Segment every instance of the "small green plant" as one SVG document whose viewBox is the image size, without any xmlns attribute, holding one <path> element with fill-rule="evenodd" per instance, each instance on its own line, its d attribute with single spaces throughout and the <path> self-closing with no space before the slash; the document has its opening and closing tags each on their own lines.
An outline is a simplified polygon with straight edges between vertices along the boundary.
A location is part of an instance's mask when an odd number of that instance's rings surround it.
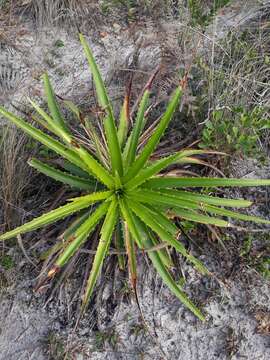
<svg viewBox="0 0 270 360">
<path fill-rule="evenodd" d="M 115 349 L 119 341 L 119 337 L 117 333 L 116 333 L 114 329 L 110 329 L 105 332 L 97 331 L 95 334 L 95 341 L 94 343 L 95 349 L 100 351 L 104 349 L 107 343 L 113 348 Z"/>
<path fill-rule="evenodd" d="M 236 153 L 247 156 L 259 156 L 260 152 L 258 144 L 263 131 L 270 128 L 270 119 L 264 115 L 264 109 L 259 107 L 255 108 L 251 111 L 246 111 L 245 109 L 238 107 L 229 112 L 223 109 L 214 111 L 211 119 L 206 124 L 202 134 L 202 141 L 200 145 L 203 148 L 211 148 L 217 150 L 224 151 L 228 153 Z"/>
<path fill-rule="evenodd" d="M 265 243 L 265 245 L 262 249 L 253 251 L 252 248 L 252 237 L 250 234 L 245 240 L 243 244 L 242 251 L 241 249 L 240 255 L 245 261 L 248 265 L 257 270 L 264 278 L 269 279 L 270 277 L 270 259 L 268 255 L 269 253 L 270 247 L 267 241 L 268 240 L 269 240 L 267 236 L 262 239 Z"/>
<path fill-rule="evenodd" d="M 65 45 L 63 41 L 64 40 L 58 39 L 54 42 L 54 46 L 58 48 L 64 47 Z"/>
<path fill-rule="evenodd" d="M 175 282 L 170 272 L 173 265 L 169 249 L 173 248 L 185 258 L 202 274 L 209 274 L 207 268 L 178 240 L 179 230 L 175 224 L 174 219 L 213 225 L 226 228 L 237 228 L 223 217 L 268 224 L 270 221 L 229 210 L 225 207 L 244 208 L 250 206 L 252 202 L 242 199 L 230 199 L 211 196 L 190 189 L 197 188 L 270 185 L 270 180 L 250 179 L 234 179 L 166 176 L 166 169 L 173 164 L 192 164 L 200 162 L 195 155 L 206 154 L 205 150 L 190 149 L 177 152 L 169 156 L 154 160 L 153 154 L 172 118 L 182 96 L 185 79 L 179 85 L 173 94 L 165 112 L 150 133 L 147 128 L 148 141 L 144 131 L 146 124 L 146 113 L 149 105 L 150 89 L 154 76 L 149 80 L 140 99 L 133 127 L 130 125 L 129 96 L 126 94 L 118 123 L 116 122 L 111 103 L 92 53 L 84 37 L 79 35 L 86 55 L 96 88 L 98 106 L 95 112 L 98 116 L 100 133 L 88 117 L 83 114 L 71 101 L 65 101 L 65 105 L 73 112 L 88 136 L 88 142 L 71 133 L 69 124 L 65 121 L 47 75 L 43 75 L 44 85 L 50 115 L 30 99 L 30 102 L 39 115 L 34 118 L 45 131 L 36 128 L 17 116 L 0 107 L 1 114 L 32 137 L 68 161 L 62 170 L 36 159 L 30 159 L 29 164 L 39 171 L 54 179 L 79 189 L 84 193 L 79 196 L 68 200 L 66 204 L 39 217 L 0 236 L 0 240 L 6 240 L 18 235 L 33 231 L 77 213 L 78 217 L 65 232 L 62 237 L 63 241 L 55 245 L 52 250 L 55 254 L 54 264 L 47 273 L 49 279 L 60 271 L 81 248 L 95 229 L 99 232 L 99 240 L 82 302 L 82 312 L 88 303 L 101 270 L 104 258 L 108 254 L 113 238 L 118 252 L 119 266 L 123 268 L 125 261 L 122 254 L 124 247 L 127 255 L 131 283 L 135 291 L 137 282 L 136 248 L 145 251 L 168 288 L 202 321 L 205 317 L 186 295 L 180 285 Z"/>
<path fill-rule="evenodd" d="M 270 280 L 270 260 L 269 256 L 265 256 L 267 257 L 262 258 L 258 263 L 256 267 L 258 272 L 266 279 Z"/>
<path fill-rule="evenodd" d="M 45 347 L 46 345 L 48 358 L 51 360 L 61 360 L 65 359 L 67 360 L 71 360 L 71 357 L 66 354 L 65 345 L 62 339 L 56 334 L 52 331 L 50 331 L 44 340 Z"/>
<path fill-rule="evenodd" d="M 135 323 L 132 325 L 131 325 L 130 329 L 130 333 L 136 337 L 136 338 L 141 335 L 145 336 L 146 334 L 147 330 L 145 326 L 145 323 L 144 325 L 141 321 L 141 323 Z"/>
<path fill-rule="evenodd" d="M 13 268 L 14 266 L 14 262 L 11 256 L 7 255 L 4 255 L 0 257 L 0 264 L 5 270 L 9 270 Z"/>
</svg>

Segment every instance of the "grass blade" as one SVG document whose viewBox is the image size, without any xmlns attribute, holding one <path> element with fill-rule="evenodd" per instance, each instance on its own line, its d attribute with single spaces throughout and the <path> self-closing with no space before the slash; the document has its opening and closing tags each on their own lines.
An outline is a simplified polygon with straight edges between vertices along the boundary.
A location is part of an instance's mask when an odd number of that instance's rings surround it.
<svg viewBox="0 0 270 360">
<path fill-rule="evenodd" d="M 149 256 L 153 264 L 163 281 L 177 298 L 199 319 L 204 322 L 205 318 L 201 311 L 200 311 L 180 288 L 174 280 L 171 275 L 166 268 L 160 258 L 158 254 L 153 253 L 150 253 Z"/>
<path fill-rule="evenodd" d="M 47 130 L 53 133 L 55 133 L 54 128 L 49 125 L 45 120 L 40 118 L 41 117 L 38 117 L 33 114 L 32 116 L 31 114 L 31 119 L 33 119 L 38 124 L 42 127 L 43 127 Z"/>
<path fill-rule="evenodd" d="M 33 101 L 29 100 L 38 113 L 44 118 L 52 129 L 54 133 L 64 140 L 66 144 L 73 147 L 74 151 L 78 153 L 79 156 L 84 162 L 87 166 L 90 172 L 95 174 L 95 176 L 101 180 L 105 184 L 109 187 L 113 186 L 112 185 L 112 180 L 106 169 L 101 166 L 90 154 L 75 141 L 70 133 L 64 130 L 58 126 L 54 120 L 49 117 L 43 109 L 42 109 L 36 104 Z M 97 145 L 99 145 L 96 143 L 97 150 L 99 149 Z M 91 129 L 94 136 L 93 128 Z M 102 158 L 100 158 L 100 159 L 102 163 Z"/>
<path fill-rule="evenodd" d="M 120 115 L 119 123 L 118 128 L 118 134 L 120 149 L 122 150 L 124 144 L 126 143 L 129 125 L 130 119 L 130 100 L 132 87 L 133 75 L 132 73 L 126 88 L 126 91 L 122 108 Z M 123 158 L 123 153 L 122 156 Z"/>
<path fill-rule="evenodd" d="M 182 217 L 184 219 L 191 221 L 200 223 L 205 224 L 213 225 L 221 227 L 230 227 L 230 224 L 226 221 L 212 217 L 211 217 L 194 212 L 184 209 L 177 208 L 173 208 L 172 211 L 175 215 Z M 149 211 L 153 213 L 153 215 L 154 219 L 156 215 L 156 221 L 163 227 L 173 236 L 175 237 L 178 231 L 179 231 L 177 227 L 163 214 L 152 207 L 148 205 L 147 207 Z M 169 215 L 171 213 L 170 209 L 169 211 Z"/>
<path fill-rule="evenodd" d="M 100 71 L 97 65 L 92 52 L 85 38 L 82 34 L 79 34 L 80 41 L 83 47 L 89 66 L 94 82 L 96 89 L 99 105 L 104 108 L 105 108 L 110 104 L 106 89 L 101 76 Z"/>
<path fill-rule="evenodd" d="M 187 156 L 194 155 L 200 155 L 209 153 L 213 153 L 214 152 L 192 149 L 188 149 L 190 150 L 184 150 L 171 155 L 161 159 L 157 160 L 150 165 L 146 168 L 141 170 L 137 176 L 129 181 L 126 185 L 128 189 L 134 188 L 145 182 L 146 180 L 160 172 L 162 170 L 171 165 L 185 161 L 190 159 L 193 160 L 192 158 L 188 158 Z"/>
<path fill-rule="evenodd" d="M 109 188 L 113 188 L 114 184 L 113 178 L 111 174 L 92 156 L 89 153 L 89 152 L 79 145 L 77 144 L 73 144 L 76 149 L 80 157 L 88 167 L 88 171 L 90 174 L 95 176 L 95 177 Z"/>
<path fill-rule="evenodd" d="M 42 253 L 40 258 L 41 260 L 45 260 L 48 256 L 50 256 L 54 254 L 65 247 L 67 245 L 68 241 L 72 235 L 74 235 L 75 232 L 83 223 L 90 215 L 92 213 L 92 209 L 90 210 L 85 212 L 81 215 L 78 216 L 58 238 L 61 239 L 50 249 Z"/>
<path fill-rule="evenodd" d="M 146 168 L 141 170 L 137 176 L 129 181 L 126 185 L 127 188 L 131 189 L 136 187 L 143 183 L 148 179 L 162 170 L 173 164 L 181 162 L 182 160 L 189 159 L 193 159 L 186 156 L 191 155 L 196 155 L 210 153 L 205 151 L 199 150 L 191 149 L 189 150 L 185 150 L 178 152 L 174 154 L 158 160 L 154 162 L 149 166 Z"/>
<path fill-rule="evenodd" d="M 69 100 L 64 100 L 63 102 L 66 107 L 67 108 L 76 116 L 77 120 L 81 123 L 81 117 L 82 115 L 79 108 L 71 101 Z"/>
<path fill-rule="evenodd" d="M 105 149 L 96 131 L 89 118 L 87 117 L 83 120 L 85 120 L 85 126 L 88 131 L 89 136 L 92 141 L 93 141 L 95 148 L 96 156 L 103 165 L 107 168 L 109 167 L 107 161 L 108 157 L 109 159 L 109 153 L 108 155 L 107 149 Z"/>
</svg>

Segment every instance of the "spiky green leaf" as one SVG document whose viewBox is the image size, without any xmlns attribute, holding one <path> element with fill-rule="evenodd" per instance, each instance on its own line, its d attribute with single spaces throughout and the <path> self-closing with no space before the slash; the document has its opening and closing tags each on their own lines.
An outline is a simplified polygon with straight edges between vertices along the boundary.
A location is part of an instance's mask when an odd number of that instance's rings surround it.
<svg viewBox="0 0 270 360">
<path fill-rule="evenodd" d="M 55 180 L 71 186 L 71 187 L 80 189 L 94 191 L 95 189 L 95 185 L 90 181 L 86 179 L 74 176 L 62 171 L 55 168 L 36 159 L 33 158 L 27 162 L 29 165 L 45 175 Z"/>
<path fill-rule="evenodd" d="M 71 136 L 69 132 L 64 128 L 63 128 L 57 124 L 59 123 L 57 122 L 46 113 L 40 106 L 30 99 L 28 99 L 31 104 L 40 116 L 42 116 L 43 120 L 45 120 L 50 131 L 62 139 L 68 144 L 70 143 Z"/>
<path fill-rule="evenodd" d="M 155 252 L 149 252 L 148 254 L 152 262 L 158 273 L 164 282 L 168 287 L 183 304 L 200 319 L 203 321 L 205 318 L 201 312 L 192 302 L 180 288 L 176 283 L 166 268 L 160 257 L 158 253 L 154 251 Z M 137 242 L 137 243 L 141 242 L 145 248 L 149 248 L 153 246 L 151 239 L 146 235 L 146 228 L 139 218 L 135 218 L 132 228 L 132 234 Z"/>
<path fill-rule="evenodd" d="M 113 172 L 117 171 L 122 177 L 123 171 L 122 159 L 121 152 L 114 117 L 111 105 L 98 67 L 96 63 L 91 50 L 87 42 L 82 34 L 80 34 L 80 40 L 84 49 L 93 78 L 96 89 L 98 101 L 100 106 L 105 113 L 104 120 L 104 127 L 109 148 L 110 152 L 111 162 Z"/>
<path fill-rule="evenodd" d="M 182 88 L 178 87 L 175 91 L 168 105 L 167 109 L 165 113 L 162 117 L 157 127 L 151 137 L 142 151 L 138 156 L 133 164 L 127 173 L 124 177 L 124 184 L 130 180 L 137 175 L 138 171 L 141 170 L 153 152 L 167 127 L 179 103 L 180 98 L 182 94 Z"/>
<path fill-rule="evenodd" d="M 63 252 L 58 258 L 55 263 L 56 266 L 61 267 L 67 263 L 67 262 L 73 255 L 83 244 L 87 239 L 92 231 L 93 231 L 95 227 L 108 210 L 110 203 L 103 202 L 92 214 L 88 216 L 88 217 L 76 230 L 70 237 L 68 240 L 68 246 L 65 247 Z"/>
<path fill-rule="evenodd" d="M 49 109 L 54 120 L 57 125 L 66 132 L 70 132 L 69 131 L 66 124 L 65 123 L 64 118 L 57 103 L 55 95 L 53 90 L 48 76 L 46 72 L 42 77 L 43 79 L 45 92 L 46 94 Z"/>
<path fill-rule="evenodd" d="M 134 127 L 130 135 L 131 139 L 129 143 L 129 146 L 126 159 L 125 164 L 127 168 L 133 163 L 136 156 L 136 153 L 138 145 L 139 137 L 143 129 L 144 123 L 144 115 L 148 104 L 150 92 L 148 89 L 144 92 L 144 94 L 141 100 Z"/>
<path fill-rule="evenodd" d="M 100 232 L 101 235 L 92 267 L 88 280 L 83 300 L 83 310 L 88 303 L 88 302 L 93 292 L 94 287 L 100 272 L 105 257 L 108 251 L 116 221 L 118 217 L 118 211 L 117 207 L 118 205 L 116 199 L 114 198 L 111 203 L 106 215 L 105 219 Z"/>
<path fill-rule="evenodd" d="M 122 149 L 123 146 L 126 141 L 127 137 L 128 129 L 129 117 L 128 115 L 129 99 L 127 94 L 124 99 L 123 105 L 120 114 L 118 130 L 118 136 L 120 148 Z"/>
<path fill-rule="evenodd" d="M 202 208 L 204 211 L 218 215 L 236 219 L 246 221 L 264 224 L 270 224 L 270 220 L 267 220 L 256 216 L 248 215 L 240 213 L 225 209 L 210 205 L 204 205 Z"/>
<path fill-rule="evenodd" d="M 173 163 L 174 163 L 178 156 L 178 154 L 174 154 L 163 159 L 158 160 L 149 166 L 139 171 L 138 175 L 136 176 L 125 184 L 125 187 L 130 190 L 135 188 L 142 184 L 148 179 Z"/>
<path fill-rule="evenodd" d="M 210 225 L 214 225 L 220 227 L 230 227 L 230 225 L 228 222 L 221 219 L 216 218 L 212 216 L 209 216 L 187 210 L 177 208 L 173 208 L 172 211 L 175 215 L 183 219 L 194 222 Z"/>
<path fill-rule="evenodd" d="M 194 178 L 193 177 L 187 178 L 188 177 L 183 178 L 171 177 L 157 177 L 152 179 L 151 179 L 144 183 L 144 187 L 155 189 L 163 188 L 186 187 L 237 187 L 269 186 L 270 184 L 270 179 L 241 179 L 225 178 L 227 179 L 221 178 L 202 178 L 198 177 Z"/>
<path fill-rule="evenodd" d="M 208 274 L 209 273 L 206 267 L 197 259 L 187 251 L 182 243 L 178 241 L 168 232 L 160 225 L 161 221 L 158 215 L 154 217 L 152 213 L 143 205 L 137 202 L 130 198 L 129 199 L 129 203 L 131 208 L 140 219 L 149 227 L 164 241 L 175 248 L 175 249 L 190 261 L 198 270 L 204 274 Z"/>
<path fill-rule="evenodd" d="M 247 200 L 241 199 L 234 199 L 222 198 L 196 193 L 191 192 L 172 189 L 158 189 L 159 193 L 171 196 L 173 196 L 182 200 L 186 200 L 198 202 L 198 203 L 209 204 L 220 206 L 230 207 L 241 208 L 249 207 L 252 203 L 253 202 Z"/>
<path fill-rule="evenodd" d="M 132 286 L 136 289 L 137 273 L 136 258 L 135 247 L 133 238 L 130 233 L 128 226 L 128 225 L 125 221 L 124 228 L 124 235 L 126 251 L 128 256 L 128 261 L 130 277 Z"/>
<path fill-rule="evenodd" d="M 1 114 L 14 124 L 21 129 L 26 133 L 50 149 L 54 151 L 68 160 L 72 163 L 85 170 L 88 171 L 88 169 L 86 165 L 75 151 L 71 149 L 69 149 L 65 146 L 48 135 L 42 132 L 41 130 L 37 129 L 20 118 L 9 112 L 0 106 L 0 114 Z"/>
<path fill-rule="evenodd" d="M 92 212 L 93 209 L 92 209 L 85 211 L 85 210 L 81 213 L 78 216 L 68 227 L 60 236 L 61 239 L 67 240 L 70 236 L 74 234 L 75 232 L 89 216 Z"/>
<path fill-rule="evenodd" d="M 23 234 L 37 229 L 46 225 L 53 223 L 66 217 L 76 212 L 86 208 L 90 206 L 90 205 L 94 203 L 108 198 L 112 193 L 111 191 L 105 191 L 103 192 L 99 192 L 88 195 L 82 196 L 78 198 L 72 202 L 60 207 L 45 214 L 44 214 L 37 218 L 2 235 L 0 235 L 0 240 L 5 240 L 13 237 L 19 234 Z"/>
</svg>

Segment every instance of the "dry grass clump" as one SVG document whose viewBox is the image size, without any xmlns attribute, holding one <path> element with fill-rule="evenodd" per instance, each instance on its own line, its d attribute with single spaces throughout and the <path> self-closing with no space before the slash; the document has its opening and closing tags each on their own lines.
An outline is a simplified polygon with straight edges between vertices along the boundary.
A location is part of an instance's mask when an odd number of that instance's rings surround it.
<svg viewBox="0 0 270 360">
<path fill-rule="evenodd" d="M 182 2 L 177 0 L 164 0 L 158 1 L 150 0 L 146 1 L 142 0 L 102 0 L 98 1 L 88 0 L 57 0 L 53 1 L 41 0 L 27 0 L 25 1 L 16 1 L 9 4 L 17 13 L 32 17 L 38 25 L 44 25 L 62 23 L 67 23 L 80 27 L 84 25 L 84 22 L 100 22 L 106 24 L 111 21 L 129 22 L 135 19 L 141 20 L 150 18 L 156 20 L 160 19 L 166 15 L 176 17 L 180 15 L 180 10 L 183 6 Z"/>
<path fill-rule="evenodd" d="M 218 126 L 224 124 L 225 128 L 230 128 L 232 132 L 229 136 L 236 137 L 234 133 L 238 134 L 235 141 L 240 141 L 240 135 L 246 136 L 246 130 L 253 132 L 253 136 L 258 136 L 257 146 L 258 150 L 269 151 L 270 85 L 269 87 L 270 67 L 270 24 L 269 20 L 270 16 L 270 8 L 268 4 L 260 14 L 258 11 L 258 16 L 251 21 L 247 22 L 242 28 L 238 28 L 231 30 L 225 38 L 218 44 L 214 43 L 212 47 L 212 51 L 207 52 L 204 56 L 198 59 L 199 68 L 203 71 L 198 75 L 200 79 L 204 79 L 200 88 L 201 94 L 201 105 L 205 112 L 205 120 L 211 120 L 214 127 L 210 132 L 216 132 L 214 148 L 227 151 L 228 148 L 218 147 L 219 142 L 225 139 L 224 134 L 220 136 L 217 130 Z M 245 113 L 249 115 L 250 121 L 249 129 L 246 129 L 247 125 L 239 122 L 239 113 Z M 217 110 L 224 115 L 219 117 L 218 124 L 215 118 Z M 253 114 L 260 114 L 259 117 L 253 116 Z M 244 145 L 249 146 L 244 139 Z M 228 130 L 224 130 L 227 136 Z"/>
<path fill-rule="evenodd" d="M 209 91 L 215 96 L 211 96 L 212 107 L 223 106 L 244 106 L 249 109 L 259 106 L 269 107 L 270 103 L 270 89 L 269 85 L 270 67 L 270 15 L 270 6 L 268 12 L 266 10 L 263 16 L 256 18 L 251 24 L 247 24 L 243 30 L 236 29 L 230 32 L 222 42 L 220 47 L 215 47 L 213 57 L 209 57 L 205 63 L 205 69 L 208 76 L 204 77 L 208 80 Z"/>
<path fill-rule="evenodd" d="M 164 15 L 171 15 L 175 16 L 179 15 L 180 10 L 183 6 L 184 2 L 180 0 L 159 0 L 161 1 L 151 0 L 146 1 L 144 0 L 102 0 L 98 3 L 100 3 L 101 9 L 109 11 L 121 12 L 121 10 L 129 13 L 127 14 L 130 18 L 135 17 L 143 16 L 143 15 L 154 18 L 158 19 L 158 17 L 164 17 Z"/>
<path fill-rule="evenodd" d="M 93 9 L 98 7 L 97 1 L 85 0 L 56 0 L 52 1 L 42 0 L 17 0 L 15 1 L 7 1 L 3 6 L 4 10 L 8 10 L 11 15 L 18 14 L 22 16 L 26 16 L 28 18 L 32 18 L 36 23 L 39 26 L 62 23 L 63 22 L 73 23 L 78 25 L 77 21 L 82 17 L 91 19 L 90 18 L 93 14 Z"/>
<path fill-rule="evenodd" d="M 0 169 L 1 171 L 1 185 L 0 190 L 2 206 L 3 229 L 9 229 L 15 225 L 17 225 L 24 219 L 25 212 L 22 206 L 26 189 L 31 180 L 31 170 L 26 161 L 31 151 L 27 137 L 12 126 L 6 126 L 2 132 L 0 145 L 1 153 Z"/>
</svg>

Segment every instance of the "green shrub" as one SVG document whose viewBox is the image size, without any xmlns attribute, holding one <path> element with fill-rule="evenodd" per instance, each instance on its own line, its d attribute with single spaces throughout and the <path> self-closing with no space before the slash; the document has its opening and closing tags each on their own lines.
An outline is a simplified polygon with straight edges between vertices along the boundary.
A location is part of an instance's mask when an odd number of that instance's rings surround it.
<svg viewBox="0 0 270 360">
<path fill-rule="evenodd" d="M 210 60 L 209 55 L 198 57 L 196 62 L 197 68 L 196 80 L 205 79 L 200 89 L 200 99 L 198 115 L 203 114 L 199 120 L 201 122 L 208 118 L 203 134 L 202 145 L 231 153 L 236 152 L 240 155 L 259 157 L 264 156 L 264 149 L 269 150 L 269 131 L 270 123 L 268 81 L 267 75 L 269 71 L 269 27 L 258 22 L 258 26 L 245 28 L 241 31 L 236 29 L 231 31 L 220 41 L 213 54 L 214 59 Z"/>
<path fill-rule="evenodd" d="M 112 107 L 99 71 L 91 51 L 84 37 L 79 35 L 92 73 L 96 89 L 98 104 L 97 112 L 99 120 L 99 128 L 70 101 L 63 102 L 74 114 L 88 136 L 88 142 L 75 136 L 63 116 L 47 75 L 43 77 L 50 115 L 30 99 L 30 102 L 39 115 L 34 118 L 45 131 L 40 130 L 0 106 L 0 113 L 32 137 L 65 159 L 66 161 L 60 170 L 35 158 L 29 161 L 30 165 L 50 177 L 78 189 L 82 192 L 79 196 L 68 200 L 67 204 L 45 214 L 0 236 L 0 240 L 5 240 L 37 229 L 77 213 L 78 217 L 63 234 L 62 241 L 56 244 L 51 251 L 55 253 L 54 264 L 47 274 L 49 279 L 60 271 L 81 248 L 95 230 L 99 232 L 99 241 L 83 298 L 82 311 L 86 307 L 92 294 L 104 260 L 114 238 L 120 267 L 125 267 L 125 258 L 122 253 L 126 251 L 131 282 L 135 292 L 137 283 L 136 248 L 145 251 L 162 279 L 170 289 L 198 318 L 203 320 L 204 316 L 185 294 L 181 286 L 172 277 L 170 269 L 173 265 L 169 249 L 173 248 L 185 258 L 202 274 L 209 274 L 207 268 L 179 241 L 179 230 L 173 219 L 213 225 L 226 228 L 237 228 L 223 217 L 268 224 L 270 221 L 225 209 L 226 207 L 245 208 L 251 205 L 250 201 L 239 199 L 229 199 L 216 197 L 189 190 L 197 188 L 270 185 L 270 180 L 185 177 L 166 176 L 166 168 L 176 164 L 202 164 L 195 156 L 207 153 L 203 150 L 190 149 L 176 152 L 169 156 L 153 161 L 153 154 L 171 119 L 178 106 L 183 90 L 181 83 L 174 92 L 165 111 L 150 134 L 147 141 L 143 131 L 146 125 L 146 113 L 149 101 L 151 84 L 154 76 L 148 82 L 140 99 L 134 125 L 130 126 L 129 96 L 125 96 L 122 110 L 118 122 L 116 122 Z"/>
<path fill-rule="evenodd" d="M 205 126 L 202 133 L 202 141 L 200 145 L 203 148 L 210 148 L 229 153 L 255 157 L 260 155 L 262 152 L 259 147 L 259 144 L 263 131 L 270 128 L 270 119 L 264 115 L 264 109 L 261 107 L 256 107 L 251 111 L 247 111 L 240 107 L 228 111 L 228 109 L 217 110 L 213 112 L 211 120 L 208 121 Z"/>
</svg>

